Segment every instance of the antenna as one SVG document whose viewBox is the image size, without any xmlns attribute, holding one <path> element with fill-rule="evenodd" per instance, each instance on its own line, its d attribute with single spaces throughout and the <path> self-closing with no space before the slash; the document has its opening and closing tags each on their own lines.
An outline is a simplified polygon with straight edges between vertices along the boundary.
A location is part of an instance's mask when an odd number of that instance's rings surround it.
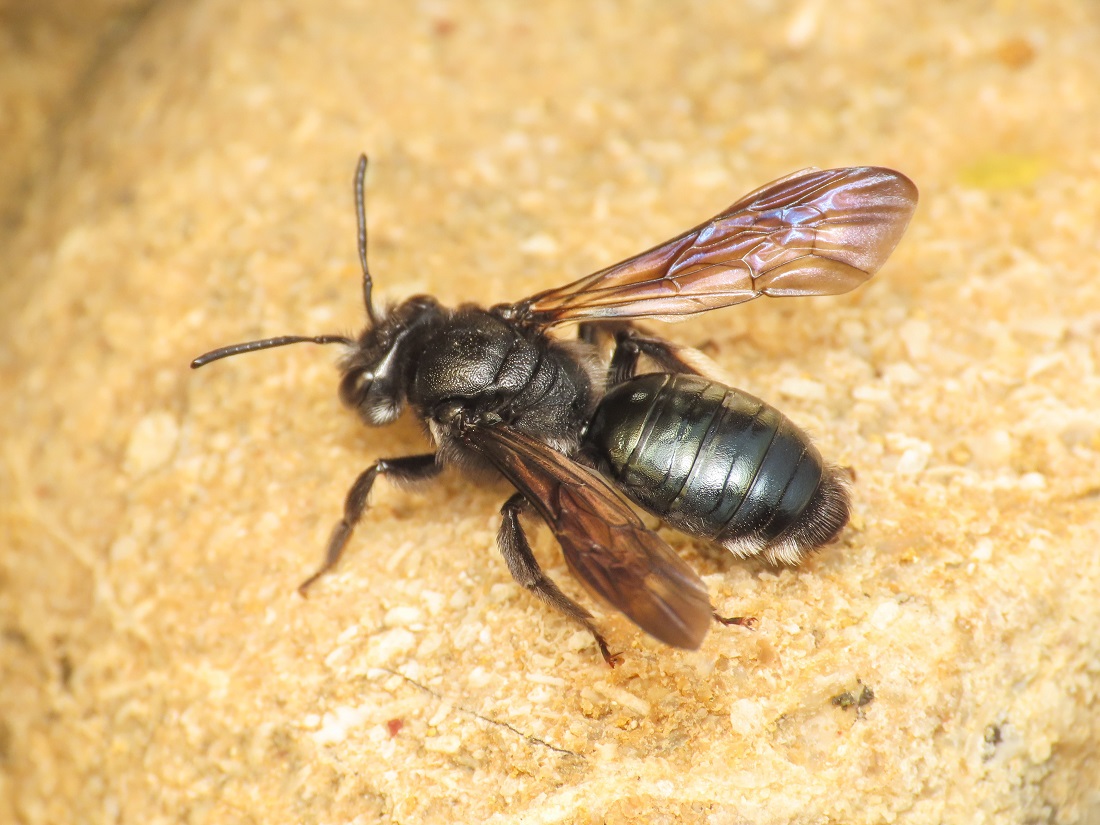
<svg viewBox="0 0 1100 825">
<path fill-rule="evenodd" d="M 366 311 L 372 325 L 377 325 L 377 319 L 372 300 L 372 277 L 369 270 L 367 258 L 367 229 L 364 198 L 364 182 L 368 161 L 366 154 L 361 154 L 357 166 L 354 182 L 354 188 L 358 228 L 358 249 L 363 276 L 363 295 Z"/>
<path fill-rule="evenodd" d="M 191 368 L 196 369 L 210 363 L 230 356 L 298 343 L 333 344 L 341 344 L 351 347 L 357 344 L 354 340 L 342 335 L 321 335 L 319 336 L 282 336 L 230 345 L 213 350 L 194 359 L 191 363 Z M 359 256 L 363 275 L 363 295 L 365 307 L 372 326 L 377 324 L 377 318 L 372 301 L 372 280 L 367 259 L 367 228 L 365 212 L 364 183 L 368 160 L 365 154 L 360 154 L 354 180 L 354 190 L 358 230 L 357 235 Z"/>
<path fill-rule="evenodd" d="M 342 344 L 346 346 L 354 346 L 356 342 L 344 336 L 335 335 L 310 336 L 283 336 L 225 346 L 206 353 L 194 359 L 191 363 L 191 368 L 196 369 L 214 361 L 230 356 L 298 343 L 306 342 L 318 344 Z"/>
</svg>

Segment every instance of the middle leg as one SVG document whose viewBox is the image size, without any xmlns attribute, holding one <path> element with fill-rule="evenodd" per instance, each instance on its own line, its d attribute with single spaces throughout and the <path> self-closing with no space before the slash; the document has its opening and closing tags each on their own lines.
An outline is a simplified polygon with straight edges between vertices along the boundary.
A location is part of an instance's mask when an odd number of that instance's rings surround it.
<svg viewBox="0 0 1100 825">
<path fill-rule="evenodd" d="M 595 626 L 590 613 L 563 593 L 553 581 L 547 577 L 538 564 L 518 518 L 520 512 L 529 505 L 521 494 L 517 493 L 508 499 L 501 509 L 503 520 L 498 536 L 498 545 L 514 580 L 548 604 L 586 629 L 594 638 L 605 661 L 612 667 L 619 663 L 620 656 L 611 654 L 605 639 Z"/>
</svg>

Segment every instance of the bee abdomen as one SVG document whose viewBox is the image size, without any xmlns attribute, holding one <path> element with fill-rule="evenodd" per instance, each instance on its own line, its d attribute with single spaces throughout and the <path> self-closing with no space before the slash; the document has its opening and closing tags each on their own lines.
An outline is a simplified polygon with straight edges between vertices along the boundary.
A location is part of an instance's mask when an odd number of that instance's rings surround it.
<svg viewBox="0 0 1100 825">
<path fill-rule="evenodd" d="M 806 552 L 833 539 L 849 518 L 848 493 L 836 470 L 826 465 L 806 434 L 774 408 L 751 395 L 695 375 L 648 374 L 613 387 L 599 405 L 586 438 L 605 471 L 631 500 L 679 529 L 723 545 L 742 556 L 761 554 L 776 563 L 796 563 Z"/>
</svg>

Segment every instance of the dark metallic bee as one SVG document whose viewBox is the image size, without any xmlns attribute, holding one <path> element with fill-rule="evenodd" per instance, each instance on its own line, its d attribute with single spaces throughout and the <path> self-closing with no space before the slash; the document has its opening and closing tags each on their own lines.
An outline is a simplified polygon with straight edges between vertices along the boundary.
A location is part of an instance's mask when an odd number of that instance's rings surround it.
<svg viewBox="0 0 1100 825">
<path fill-rule="evenodd" d="M 699 376 L 683 349 L 634 327 L 630 318 L 671 319 L 736 304 L 761 296 L 833 295 L 850 291 L 879 269 L 900 239 L 916 207 L 917 191 L 911 180 L 892 170 L 870 167 L 806 170 L 765 185 L 698 227 L 635 257 L 564 286 L 504 306 L 443 308 L 432 296 L 415 296 L 382 313 L 372 304 L 363 195 L 366 158 L 361 156 L 354 180 L 367 326 L 357 339 L 336 335 L 278 337 L 223 347 L 193 360 L 193 369 L 227 356 L 300 342 L 344 345 L 340 398 L 370 426 L 389 424 L 409 405 L 429 429 L 435 452 L 378 460 L 353 483 L 320 569 L 300 586 L 303 591 L 337 563 L 380 474 L 402 482 L 432 478 L 447 464 L 495 469 L 518 490 L 503 506 L 498 545 L 515 580 L 591 632 L 608 664 L 617 662 L 587 611 L 564 594 L 539 568 L 518 517 L 533 508 L 554 532 L 571 572 L 589 589 L 664 644 L 697 649 L 715 616 L 704 583 L 636 514 L 603 476 L 610 477 L 630 500 L 685 532 L 719 543 L 744 556 L 761 554 L 772 562 L 795 563 L 807 552 L 833 539 L 849 519 L 848 493 L 836 470 L 825 463 L 806 435 L 774 408 L 747 394 Z M 580 337 L 572 342 L 548 335 L 549 328 L 569 322 L 580 322 Z M 610 366 L 601 368 L 597 345 L 614 340 Z M 642 355 L 661 368 L 657 373 L 636 375 Z"/>
</svg>

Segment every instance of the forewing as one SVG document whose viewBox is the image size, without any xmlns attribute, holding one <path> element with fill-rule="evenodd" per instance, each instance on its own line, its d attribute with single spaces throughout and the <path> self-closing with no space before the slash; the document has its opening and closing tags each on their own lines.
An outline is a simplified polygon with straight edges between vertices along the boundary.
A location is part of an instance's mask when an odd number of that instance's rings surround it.
<svg viewBox="0 0 1100 825">
<path fill-rule="evenodd" d="M 900 172 L 878 167 L 851 167 L 829 170 L 807 169 L 761 187 L 707 222 L 641 254 L 565 286 L 549 290 L 517 304 L 518 314 L 544 326 L 571 321 L 642 317 L 674 318 L 736 304 L 764 295 L 780 297 L 842 294 L 865 282 L 882 266 L 900 239 L 915 210 L 918 195 L 915 185 Z"/>
<path fill-rule="evenodd" d="M 714 615 L 705 586 L 695 572 L 655 533 L 647 528 L 626 503 L 597 472 L 576 463 L 541 442 L 507 428 L 482 427 L 470 434 L 469 443 L 484 454 L 538 511 L 558 539 L 571 572 L 594 594 L 619 610 L 642 629 L 667 645 L 691 649 L 699 648 Z"/>
</svg>

